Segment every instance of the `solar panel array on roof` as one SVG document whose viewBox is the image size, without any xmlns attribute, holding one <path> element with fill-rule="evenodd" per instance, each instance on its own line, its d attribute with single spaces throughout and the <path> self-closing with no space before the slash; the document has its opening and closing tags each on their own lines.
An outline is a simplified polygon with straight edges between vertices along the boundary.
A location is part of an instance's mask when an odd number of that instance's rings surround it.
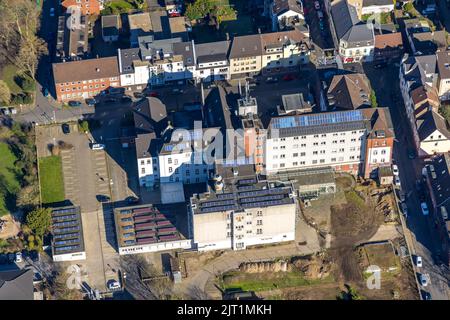
<svg viewBox="0 0 450 320">
<path fill-rule="evenodd" d="M 83 249 L 83 240 L 80 211 L 78 207 L 67 207 L 61 208 L 53 209 L 51 214 L 52 220 L 52 228 L 53 240 L 52 245 L 54 252 L 58 254 L 63 253 L 68 253 Z"/>
<path fill-rule="evenodd" d="M 352 110 L 348 111 L 344 111 L 329 113 L 321 113 L 306 115 L 295 116 L 285 117 L 273 118 L 272 127 L 276 129 L 280 129 L 298 127 L 318 126 L 330 124 L 343 123 L 347 122 L 360 121 L 364 120 L 363 114 L 361 110 Z"/>
<path fill-rule="evenodd" d="M 230 199 L 234 198 L 234 194 L 232 193 L 226 193 L 222 194 L 217 194 L 217 198 L 220 199 Z"/>
</svg>

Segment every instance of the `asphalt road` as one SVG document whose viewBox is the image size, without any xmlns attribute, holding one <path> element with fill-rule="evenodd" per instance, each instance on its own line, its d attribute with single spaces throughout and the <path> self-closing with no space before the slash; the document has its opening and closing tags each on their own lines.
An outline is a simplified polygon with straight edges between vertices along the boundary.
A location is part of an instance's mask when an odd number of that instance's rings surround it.
<svg viewBox="0 0 450 320">
<path fill-rule="evenodd" d="M 416 272 L 430 274 L 430 285 L 420 288 L 431 293 L 432 299 L 437 300 L 449 299 L 448 294 L 448 271 L 440 267 L 440 261 L 436 259 L 440 249 L 440 245 L 438 236 L 433 226 L 432 215 L 424 216 L 421 210 L 419 197 L 415 186 L 416 180 L 421 178 L 421 169 L 423 166 L 423 160 L 419 159 L 410 160 L 408 156 L 408 150 L 413 149 L 412 132 L 407 117 L 400 91 L 398 79 L 399 75 L 399 68 L 391 64 L 389 67 L 382 69 L 374 69 L 368 66 L 364 67 L 365 71 L 368 76 L 377 95 L 379 106 L 389 106 L 393 124 L 395 130 L 396 138 L 393 157 L 399 168 L 401 184 L 401 188 L 406 196 L 406 202 L 408 209 L 408 217 L 406 221 L 408 230 L 404 230 L 411 233 L 413 241 L 413 248 L 410 248 L 414 258 L 414 262 L 416 256 L 421 256 L 423 261 L 423 268 L 414 267 Z M 428 201 L 428 207 L 431 208 L 431 204 Z"/>
</svg>

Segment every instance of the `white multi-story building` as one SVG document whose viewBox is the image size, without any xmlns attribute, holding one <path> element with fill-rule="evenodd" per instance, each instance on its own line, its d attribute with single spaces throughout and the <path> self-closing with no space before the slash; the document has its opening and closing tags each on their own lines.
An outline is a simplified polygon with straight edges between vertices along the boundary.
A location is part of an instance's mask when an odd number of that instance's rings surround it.
<svg viewBox="0 0 450 320">
<path fill-rule="evenodd" d="M 194 49 L 194 59 L 196 63 L 194 74 L 194 79 L 197 81 L 204 81 L 208 82 L 218 80 L 228 80 L 230 77 L 228 54 L 230 47 L 231 41 L 218 41 L 220 42 L 215 42 L 200 44 L 195 44 Z"/>
<path fill-rule="evenodd" d="M 148 85 L 162 85 L 168 82 L 191 79 L 194 71 L 194 65 L 192 59 L 192 43 L 188 42 L 181 42 L 180 38 L 160 40 L 153 40 L 152 36 L 139 37 L 139 48 L 121 49 L 118 50 L 120 77 L 122 86 L 126 88 L 139 90 L 143 89 Z"/>
<path fill-rule="evenodd" d="M 450 51 L 442 51 L 436 53 L 437 57 L 438 84 L 438 92 L 440 100 L 445 101 L 450 100 Z"/>
<path fill-rule="evenodd" d="M 346 171 L 366 176 L 370 175 L 375 168 L 390 164 L 392 157 L 393 138 L 394 134 L 388 110 L 383 108 L 343 111 L 315 114 L 304 114 L 292 116 L 272 118 L 269 125 L 267 138 L 265 146 L 265 169 L 267 174 L 271 174 L 300 169 L 330 166 L 339 171 Z"/>
<path fill-rule="evenodd" d="M 213 191 L 193 196 L 190 201 L 189 210 L 189 233 L 193 240 L 193 247 L 199 251 L 226 249 L 243 250 L 250 246 L 290 241 L 295 240 L 295 220 L 297 207 L 293 189 L 291 185 L 280 183 L 270 183 L 255 176 L 253 166 L 225 167 L 218 169 Z"/>
<path fill-rule="evenodd" d="M 373 25 L 370 23 L 363 23 L 358 18 L 356 8 L 348 4 L 346 0 L 336 0 L 331 4 L 332 32 L 334 39 L 339 45 L 339 54 L 342 59 L 343 63 L 347 63 L 363 61 L 372 61 L 375 47 L 375 37 Z"/>
</svg>

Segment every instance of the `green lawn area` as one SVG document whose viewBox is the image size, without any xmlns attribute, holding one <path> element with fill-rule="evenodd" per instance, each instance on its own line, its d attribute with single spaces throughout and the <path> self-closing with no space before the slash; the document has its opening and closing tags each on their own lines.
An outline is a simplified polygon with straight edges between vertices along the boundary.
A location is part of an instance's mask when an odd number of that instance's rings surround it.
<svg viewBox="0 0 450 320">
<path fill-rule="evenodd" d="M 6 200 L 8 194 L 15 194 L 20 188 L 20 184 L 17 178 L 18 173 L 15 168 L 14 164 L 17 159 L 15 155 L 11 151 L 9 147 L 6 143 L 0 143 L 0 186 L 3 190 L 0 193 L 0 216 L 4 215 L 8 213 Z"/>
<path fill-rule="evenodd" d="M 10 89 L 11 93 L 13 94 L 17 94 L 22 92 L 22 90 L 19 85 L 15 82 L 15 77 L 17 76 L 17 72 L 18 70 L 16 66 L 12 65 L 8 65 L 3 68 L 2 73 L 2 77 L 1 77 L 6 83 Z"/>
<path fill-rule="evenodd" d="M 237 289 L 247 291 L 266 291 L 274 289 L 293 287 L 304 286 L 326 283 L 330 283 L 334 281 L 331 276 L 325 279 L 319 280 L 311 280 L 305 279 L 303 273 L 296 271 L 292 271 L 290 272 L 266 273 L 262 274 L 258 273 L 253 274 L 249 273 L 234 272 L 228 273 L 223 276 L 223 289 L 232 290 Z"/>
<path fill-rule="evenodd" d="M 61 157 L 57 156 L 50 156 L 48 157 L 40 158 L 39 161 L 40 187 L 41 186 L 42 203 L 46 204 L 51 203 L 63 201 L 65 200 L 64 186 L 63 181 L 62 164 Z"/>
</svg>

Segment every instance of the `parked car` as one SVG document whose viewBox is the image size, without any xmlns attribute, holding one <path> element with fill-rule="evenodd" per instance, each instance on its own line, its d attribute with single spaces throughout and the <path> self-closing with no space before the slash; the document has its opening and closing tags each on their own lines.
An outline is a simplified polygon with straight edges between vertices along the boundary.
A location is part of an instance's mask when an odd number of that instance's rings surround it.
<svg viewBox="0 0 450 320">
<path fill-rule="evenodd" d="M 387 63 L 385 62 L 380 62 L 374 65 L 375 70 L 376 69 L 379 69 L 387 67 Z"/>
<path fill-rule="evenodd" d="M 49 13 L 50 17 L 54 17 L 55 15 L 55 8 L 52 7 L 52 9 L 51 7 Z"/>
<path fill-rule="evenodd" d="M 132 196 L 130 196 L 126 198 L 127 203 L 130 204 L 134 204 L 139 203 L 140 199 L 139 201 L 139 198 Z"/>
<path fill-rule="evenodd" d="M 395 164 L 393 164 L 392 167 L 392 171 L 394 175 L 394 176 L 398 176 L 399 174 L 398 166 Z"/>
<path fill-rule="evenodd" d="M 432 300 L 432 297 L 430 293 L 425 291 L 421 290 L 423 300 Z"/>
<path fill-rule="evenodd" d="M 47 88 L 42 88 L 42 92 L 44 97 L 47 97 L 49 94 L 49 92 Z"/>
<path fill-rule="evenodd" d="M 319 28 L 322 32 L 323 31 L 325 30 L 325 26 L 323 20 L 320 20 L 319 23 Z"/>
<path fill-rule="evenodd" d="M 419 281 L 421 285 L 425 287 L 426 286 L 427 286 L 429 282 L 428 275 L 424 274 L 419 274 Z"/>
<path fill-rule="evenodd" d="M 178 88 L 174 88 L 173 90 L 172 88 L 172 94 L 182 94 L 184 91 L 183 90 Z"/>
<path fill-rule="evenodd" d="M 423 266 L 422 261 L 422 257 L 420 256 L 416 256 L 415 263 L 416 261 L 416 266 L 420 268 Z"/>
<path fill-rule="evenodd" d="M 94 150 L 103 150 L 105 149 L 105 145 L 103 144 L 98 143 L 94 143 L 92 144 L 91 145 L 91 149 Z"/>
<path fill-rule="evenodd" d="M 139 92 L 134 92 L 133 95 L 135 98 L 140 99 L 145 97 L 145 95 L 143 93 Z"/>
<path fill-rule="evenodd" d="M 401 187 L 401 182 L 399 176 L 395 176 L 394 180 L 394 184 L 398 187 Z"/>
<path fill-rule="evenodd" d="M 323 12 L 322 14 L 322 11 L 319 10 L 318 12 L 317 10 L 317 14 L 320 21 L 321 20 L 324 18 Z"/>
<path fill-rule="evenodd" d="M 116 98 L 106 98 L 108 99 L 104 100 L 104 103 L 114 103 L 118 101 Z"/>
<path fill-rule="evenodd" d="M 149 93 L 146 95 L 149 97 L 158 97 L 161 95 L 157 92 L 153 91 Z"/>
<path fill-rule="evenodd" d="M 408 216 L 407 207 L 408 206 L 404 203 L 401 204 L 402 212 L 403 215 L 406 219 Z"/>
<path fill-rule="evenodd" d="M 64 134 L 69 134 L 70 132 L 70 128 L 69 124 L 65 123 L 64 122 L 61 126 L 62 130 Z"/>
<path fill-rule="evenodd" d="M 314 7 L 316 10 L 320 10 L 321 7 L 319 1 L 314 1 Z"/>
<path fill-rule="evenodd" d="M 89 98 L 85 100 L 87 105 L 91 107 L 95 106 L 96 102 L 97 103 L 96 99 L 92 98 Z"/>
<path fill-rule="evenodd" d="M 131 97 L 127 96 L 123 96 L 121 99 L 122 104 L 123 103 L 132 102 L 132 101 Z"/>
<path fill-rule="evenodd" d="M 108 284 L 108 289 L 112 291 L 121 289 L 121 286 L 119 282 L 117 281 L 110 281 Z"/>
<path fill-rule="evenodd" d="M 282 79 L 284 80 L 282 81 L 291 81 L 295 79 L 295 76 L 291 74 L 286 74 L 288 75 L 284 75 Z"/>
<path fill-rule="evenodd" d="M 276 83 L 278 82 L 278 78 L 276 77 L 267 77 L 266 82 L 267 83 Z"/>
<path fill-rule="evenodd" d="M 22 254 L 21 252 L 17 252 L 15 255 L 15 262 L 18 263 L 22 262 Z"/>
<path fill-rule="evenodd" d="M 429 210 L 427 204 L 425 202 L 421 202 L 421 207 L 423 215 L 427 215 L 429 214 Z"/>
<path fill-rule="evenodd" d="M 81 102 L 77 101 L 69 101 L 68 104 L 70 107 L 78 107 L 82 105 Z"/>
</svg>

